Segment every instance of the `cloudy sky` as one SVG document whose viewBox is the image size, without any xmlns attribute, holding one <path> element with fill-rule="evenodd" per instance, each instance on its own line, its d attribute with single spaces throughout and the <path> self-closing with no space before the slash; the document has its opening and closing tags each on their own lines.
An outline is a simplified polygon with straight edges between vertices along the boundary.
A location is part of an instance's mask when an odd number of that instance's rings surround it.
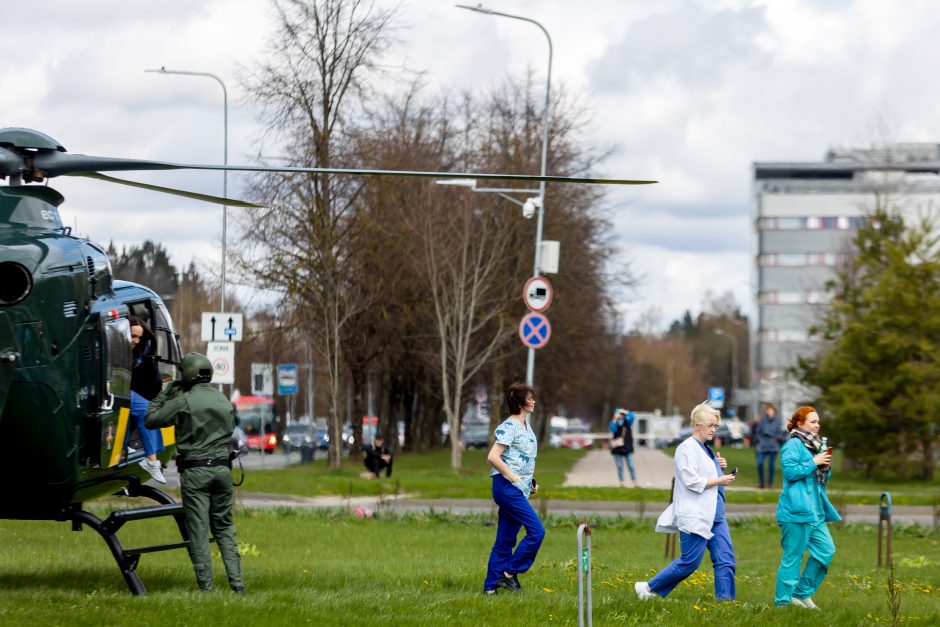
<svg viewBox="0 0 940 627">
<path fill-rule="evenodd" d="M 594 141 L 617 146 L 600 173 L 614 177 L 659 179 L 659 185 L 628 189 L 610 188 L 606 201 L 615 226 L 611 237 L 644 280 L 624 308 L 628 324 L 653 307 L 662 326 L 686 309 L 699 310 L 706 293 L 730 292 L 749 310 L 750 166 L 753 161 L 820 160 L 829 145 L 866 145 L 879 140 L 940 141 L 940 81 L 935 80 L 935 60 L 940 58 L 940 9 L 934 0 L 668 0 L 587 0 L 576 5 L 565 0 L 487 0 L 486 7 L 539 20 L 554 42 L 553 84 L 578 92 L 588 109 Z M 211 79 L 143 73 L 148 67 L 210 72 L 223 79 L 229 91 L 229 162 L 246 163 L 257 153 L 276 155 L 279 147 L 261 142 L 256 113 L 242 98 L 238 73 L 261 58 L 273 26 L 268 0 L 165 0 L 158 2 L 45 0 L 42 11 L 5 11 L 0 49 L 0 126 L 25 126 L 44 131 L 59 140 L 70 152 L 204 163 L 221 162 L 223 147 L 221 87 Z M 485 88 L 531 67 L 544 80 L 548 57 L 545 36 L 532 24 L 469 12 L 439 0 L 410 0 L 401 4 L 401 41 L 386 61 L 390 67 L 426 72 L 429 86 Z M 164 242 L 178 266 L 193 259 L 217 269 L 221 238 L 221 208 L 98 182 L 62 178 L 53 183 L 69 198 L 62 211 L 65 222 L 102 243 L 134 244 L 149 238 Z M 220 194 L 222 174 L 168 172 L 134 175 L 138 180 Z M 242 175 L 229 175 L 229 194 L 238 196 Z M 551 193 L 549 189 L 546 219 L 551 221 Z"/>
</svg>

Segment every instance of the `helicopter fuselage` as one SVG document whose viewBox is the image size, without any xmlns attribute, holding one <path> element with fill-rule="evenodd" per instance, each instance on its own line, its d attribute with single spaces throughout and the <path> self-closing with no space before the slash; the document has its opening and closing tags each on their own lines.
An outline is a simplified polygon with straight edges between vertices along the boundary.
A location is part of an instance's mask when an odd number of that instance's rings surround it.
<svg viewBox="0 0 940 627">
<path fill-rule="evenodd" d="M 137 315 L 148 321 L 157 337 L 157 362 L 164 379 L 175 378 L 180 351 L 172 322 L 160 297 L 144 286 L 112 280 L 110 264 L 104 249 L 89 240 L 73 236 L 62 224 L 57 208 L 63 197 L 50 187 L 14 186 L 0 188 L 0 474 L 8 485 L 0 505 L 0 518 L 61 519 L 65 512 L 84 501 L 115 492 L 149 478 L 138 463 L 143 457 L 141 449 L 129 454 L 125 443 L 132 426 L 129 414 L 132 361 L 128 315 Z M 164 463 L 173 455 L 174 434 L 170 428 L 162 433 L 165 449 L 158 455 Z"/>
</svg>

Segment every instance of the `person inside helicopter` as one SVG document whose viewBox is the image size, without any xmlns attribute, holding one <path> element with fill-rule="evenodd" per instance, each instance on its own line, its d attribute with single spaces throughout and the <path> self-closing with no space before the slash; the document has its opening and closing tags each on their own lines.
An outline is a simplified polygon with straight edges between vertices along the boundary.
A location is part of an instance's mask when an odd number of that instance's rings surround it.
<svg viewBox="0 0 940 627">
<path fill-rule="evenodd" d="M 156 454 L 164 448 L 161 433 L 158 429 L 145 428 L 144 421 L 151 400 L 158 395 L 162 387 L 162 380 L 154 356 L 156 345 L 156 339 L 149 326 L 141 318 L 131 315 L 129 319 L 133 354 L 133 368 L 131 378 L 131 406 L 130 416 L 139 433 L 146 458 L 140 462 L 141 467 L 145 470 L 159 483 L 166 483 L 161 464 Z"/>
</svg>

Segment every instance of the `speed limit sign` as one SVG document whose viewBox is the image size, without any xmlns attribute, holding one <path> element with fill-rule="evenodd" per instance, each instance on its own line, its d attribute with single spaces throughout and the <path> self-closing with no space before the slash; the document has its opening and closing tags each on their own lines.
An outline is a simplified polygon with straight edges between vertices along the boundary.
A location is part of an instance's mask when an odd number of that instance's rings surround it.
<svg viewBox="0 0 940 627">
<path fill-rule="evenodd" d="M 235 342 L 209 342 L 207 348 L 207 357 L 211 363 L 213 372 L 212 383 L 217 383 L 234 384 L 234 358 Z"/>
</svg>

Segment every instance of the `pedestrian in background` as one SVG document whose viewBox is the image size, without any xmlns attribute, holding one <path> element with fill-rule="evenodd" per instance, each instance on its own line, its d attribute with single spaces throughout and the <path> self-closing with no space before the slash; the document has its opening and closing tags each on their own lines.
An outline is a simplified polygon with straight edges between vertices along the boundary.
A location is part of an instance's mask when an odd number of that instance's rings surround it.
<svg viewBox="0 0 940 627">
<path fill-rule="evenodd" d="M 707 548 L 713 562 L 715 595 L 716 601 L 733 601 L 736 595 L 735 582 L 736 559 L 725 514 L 724 487 L 735 481 L 735 474 L 723 474 L 727 464 L 726 460 L 708 446 L 719 424 L 720 413 L 706 402 L 695 407 L 691 414 L 693 434 L 678 446 L 675 453 L 675 477 L 672 502 L 657 520 L 656 532 L 679 533 L 681 555 L 650 580 L 635 582 L 635 591 L 640 600 L 666 596 L 680 583 L 698 569 Z"/>
<path fill-rule="evenodd" d="M 511 415 L 496 428 L 494 444 L 486 459 L 492 466 L 492 496 L 498 508 L 498 521 L 496 539 L 492 549 L 484 582 L 484 594 L 494 594 L 501 588 L 510 591 L 521 591 L 518 575 L 528 571 L 535 559 L 545 534 L 544 526 L 527 499 L 538 490 L 534 477 L 537 452 L 537 441 L 528 419 L 535 407 L 534 389 L 523 383 L 513 383 L 507 390 L 506 401 Z M 525 537 L 516 545 L 517 536 L 523 526 L 526 531 Z"/>
<path fill-rule="evenodd" d="M 636 416 L 631 413 L 619 407 L 615 412 L 611 425 L 612 438 L 611 443 L 611 453 L 615 462 L 620 487 L 624 487 L 624 464 L 627 466 L 633 487 L 638 487 L 633 461 L 634 445 L 632 427 Z"/>
<path fill-rule="evenodd" d="M 786 437 L 782 421 L 777 415 L 776 407 L 772 404 L 768 403 L 765 408 L 765 412 L 756 429 L 757 442 L 755 447 L 759 482 L 759 488 L 771 488 L 773 484 L 777 456 Z M 764 466 L 766 462 L 766 474 Z"/>
<path fill-rule="evenodd" d="M 819 415 L 813 407 L 806 406 L 796 409 L 787 426 L 791 437 L 782 448 L 780 456 L 784 486 L 778 501 L 776 518 L 781 530 L 782 556 L 776 579 L 775 606 L 793 605 L 808 609 L 818 609 L 811 597 L 822 584 L 835 553 L 835 547 L 826 523 L 842 519 L 828 499 L 826 488 L 830 475 L 831 453 L 823 447 L 819 437 L 820 425 Z M 807 551 L 809 555 L 801 575 L 800 568 Z"/>
<path fill-rule="evenodd" d="M 211 591 L 213 587 L 212 563 L 209 543 L 210 531 L 215 539 L 224 564 L 230 586 L 235 593 L 244 594 L 244 585 L 232 511 L 233 501 L 233 488 L 229 447 L 235 425 L 234 412 L 231 402 L 210 384 L 212 376 L 212 364 L 206 356 L 190 352 L 181 361 L 181 380 L 169 382 L 151 403 L 145 421 L 147 428 L 176 427 L 176 434 L 180 483 L 186 526 L 190 542 L 189 552 L 200 591 Z"/>
</svg>

